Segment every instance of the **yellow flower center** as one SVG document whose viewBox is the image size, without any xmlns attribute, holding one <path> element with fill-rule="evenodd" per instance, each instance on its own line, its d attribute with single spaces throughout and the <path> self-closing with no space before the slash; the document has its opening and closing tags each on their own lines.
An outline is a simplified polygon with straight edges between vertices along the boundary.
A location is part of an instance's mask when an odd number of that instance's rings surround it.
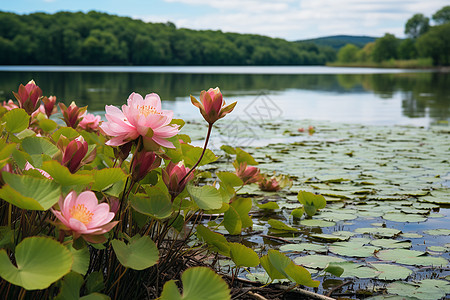
<svg viewBox="0 0 450 300">
<path fill-rule="evenodd" d="M 86 225 L 87 224 L 91 221 L 94 214 L 87 209 L 84 204 L 78 204 L 77 206 L 73 206 L 69 211 L 71 217 L 78 220 Z"/>
<path fill-rule="evenodd" d="M 157 111 L 153 106 L 147 105 L 140 105 L 142 106 L 138 106 L 138 109 L 140 114 L 145 116 L 146 117 L 151 114 L 155 114 L 162 115 L 162 113 Z"/>
</svg>

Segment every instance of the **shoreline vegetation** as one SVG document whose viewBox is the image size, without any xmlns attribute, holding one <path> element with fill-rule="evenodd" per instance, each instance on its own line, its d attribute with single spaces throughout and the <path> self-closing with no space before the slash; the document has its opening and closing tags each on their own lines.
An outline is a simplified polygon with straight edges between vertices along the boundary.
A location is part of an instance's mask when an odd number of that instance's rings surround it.
<svg viewBox="0 0 450 300">
<path fill-rule="evenodd" d="M 315 65 L 382 68 L 429 68 L 450 65 L 450 6 L 445 6 L 432 16 L 435 25 L 430 26 L 430 19 L 421 14 L 416 14 L 405 23 L 406 40 L 387 33 L 378 39 L 365 36 L 339 36 L 300 41 L 293 41 L 252 34 L 242 34 L 208 30 L 194 30 L 176 27 L 173 23 L 148 23 L 130 18 L 93 11 L 86 13 L 79 12 L 35 13 L 24 15 L 0 11 L 0 65 L 62 65 L 167 66 L 202 66 L 209 65 L 232 66 L 308 66 Z"/>
</svg>

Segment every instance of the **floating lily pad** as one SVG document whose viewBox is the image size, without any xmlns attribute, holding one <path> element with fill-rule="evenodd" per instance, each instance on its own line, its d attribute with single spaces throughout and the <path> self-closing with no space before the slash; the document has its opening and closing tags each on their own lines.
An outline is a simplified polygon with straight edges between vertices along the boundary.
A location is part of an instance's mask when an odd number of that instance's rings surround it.
<svg viewBox="0 0 450 300">
<path fill-rule="evenodd" d="M 311 237 L 316 238 L 321 240 L 332 241 L 345 241 L 349 239 L 351 237 L 337 235 L 333 234 L 311 234 Z"/>
<path fill-rule="evenodd" d="M 440 236 L 440 235 L 445 236 L 450 235 L 450 229 L 433 229 L 429 230 L 425 230 L 424 233 L 429 234 L 427 235 Z"/>
<path fill-rule="evenodd" d="M 420 215 L 415 214 L 395 213 L 387 213 L 382 216 L 383 219 L 396 222 L 423 222 L 427 220 L 427 218 Z"/>
<path fill-rule="evenodd" d="M 337 242 L 332 244 L 329 248 L 330 252 L 340 255 L 344 256 L 355 257 L 368 257 L 372 256 L 375 251 L 380 249 L 379 247 L 371 246 L 365 246 L 363 242 L 360 242 L 351 240 L 347 242 Z"/>
<path fill-rule="evenodd" d="M 394 282 L 388 285 L 387 288 L 388 293 L 395 294 L 403 296 L 412 297 L 419 299 L 439 299 L 444 298 L 446 294 L 450 292 L 449 288 L 450 286 L 448 282 L 440 280 L 424 280 L 418 284 L 414 284 L 402 282 Z"/>
<path fill-rule="evenodd" d="M 372 228 L 368 227 L 370 228 L 359 228 L 355 229 L 355 232 L 365 234 L 363 233 L 370 234 L 371 234 L 375 236 L 386 237 L 393 237 L 401 233 L 401 231 L 397 229 L 391 228 Z"/>
<path fill-rule="evenodd" d="M 295 258 L 294 261 L 297 264 L 302 265 L 309 268 L 316 269 L 324 269 L 329 263 L 340 262 L 344 262 L 347 260 L 338 257 L 327 255 L 307 255 L 309 256 L 304 256 Z"/>
<path fill-rule="evenodd" d="M 405 267 L 392 264 L 380 264 L 376 263 L 378 264 L 372 264 L 372 265 L 377 271 L 377 278 L 383 280 L 400 280 L 405 279 L 412 274 L 412 270 L 409 269 Z"/>
<path fill-rule="evenodd" d="M 280 247 L 280 251 L 287 252 L 293 251 L 294 252 L 312 251 L 319 252 L 325 252 L 327 251 L 327 247 L 323 245 L 314 244 L 310 243 L 302 243 L 298 244 L 290 244 L 284 245 Z"/>
<path fill-rule="evenodd" d="M 335 222 L 325 221 L 326 220 L 312 219 L 305 219 L 300 222 L 301 225 L 315 227 L 328 227 L 335 226 L 336 224 Z"/>
<path fill-rule="evenodd" d="M 411 246 L 411 242 L 409 241 L 405 241 L 389 239 L 376 239 L 378 240 L 373 240 L 369 243 L 372 244 L 372 245 L 387 249 L 388 248 L 410 248 Z"/>
<path fill-rule="evenodd" d="M 392 261 L 402 264 L 408 265 L 425 266 L 444 266 L 448 264 L 448 262 L 445 258 L 441 257 L 437 257 L 427 256 L 425 252 L 418 251 L 414 250 L 400 249 L 391 249 L 387 250 L 383 250 L 378 252 L 376 256 L 381 260 Z"/>
<path fill-rule="evenodd" d="M 407 233 L 404 233 L 400 234 L 401 237 L 410 239 L 415 238 L 421 238 L 424 236 L 416 233 L 410 232 Z"/>
</svg>

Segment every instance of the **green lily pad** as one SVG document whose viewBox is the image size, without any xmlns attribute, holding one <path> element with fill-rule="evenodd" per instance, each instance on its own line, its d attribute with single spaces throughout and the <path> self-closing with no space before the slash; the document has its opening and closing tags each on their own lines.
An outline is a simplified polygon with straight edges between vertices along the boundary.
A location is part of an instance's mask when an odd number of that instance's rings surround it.
<svg viewBox="0 0 450 300">
<path fill-rule="evenodd" d="M 112 240 L 111 244 L 118 259 L 121 264 L 126 267 L 136 270 L 143 270 L 147 268 L 152 266 L 157 263 L 159 257 L 159 253 L 157 248 L 154 242 L 147 236 L 134 236 L 128 244 L 126 244 L 122 241 L 118 240 Z"/>
<path fill-rule="evenodd" d="M 280 246 L 280 251 L 287 252 L 297 252 L 310 251 L 321 252 L 325 252 L 327 251 L 327 247 L 323 245 L 308 243 L 301 243 L 299 244 L 289 244 Z"/>
<path fill-rule="evenodd" d="M 403 296 L 412 297 L 419 299 L 440 299 L 444 297 L 448 293 L 450 293 L 449 286 L 448 282 L 439 280 L 433 280 L 427 281 L 423 280 L 420 284 L 414 284 L 402 282 L 394 282 L 388 285 L 387 288 L 388 293 L 395 294 Z M 423 282 L 425 281 L 425 285 Z"/>
<path fill-rule="evenodd" d="M 423 222 L 427 220 L 427 218 L 420 215 L 415 214 L 395 213 L 387 213 L 383 215 L 382 218 L 386 220 L 398 222 Z"/>
<path fill-rule="evenodd" d="M 416 238 L 421 238 L 424 236 L 416 233 L 410 232 L 406 232 L 408 233 L 404 233 L 400 234 L 401 237 L 409 239 Z"/>
<path fill-rule="evenodd" d="M 354 230 L 354 232 L 364 234 L 370 234 L 375 236 L 386 237 L 393 237 L 401 233 L 401 231 L 397 229 L 391 228 L 376 228 L 371 227 L 367 228 L 358 228 Z"/>
<path fill-rule="evenodd" d="M 436 236 L 446 236 L 450 235 L 450 229 L 432 229 L 430 230 L 426 230 L 423 232 L 429 235 Z"/>
<path fill-rule="evenodd" d="M 375 263 L 371 265 L 377 270 L 377 278 L 383 280 L 403 280 L 405 279 L 413 273 L 412 270 L 409 269 L 405 267 L 392 264 L 383 264 Z"/>
<path fill-rule="evenodd" d="M 175 300 L 179 299 L 190 300 L 200 299 L 211 300 L 221 299 L 226 300 L 231 299 L 230 292 L 227 284 L 220 276 L 210 269 L 206 267 L 193 267 L 186 270 L 182 275 L 183 294 L 181 295 L 174 280 L 169 281 L 164 284 L 163 291 L 159 299 L 164 300 Z"/>
<path fill-rule="evenodd" d="M 412 244 L 411 243 L 410 241 L 404 241 L 389 239 L 377 239 L 371 241 L 370 244 L 383 248 L 387 249 L 390 248 L 410 248 Z"/>
<path fill-rule="evenodd" d="M 352 240 L 347 242 L 336 242 L 329 246 L 330 252 L 340 255 L 344 256 L 355 257 L 369 257 L 373 255 L 375 251 L 379 250 L 379 247 L 371 246 L 365 246 L 364 243 L 358 242 Z"/>
<path fill-rule="evenodd" d="M 381 260 L 392 261 L 402 264 L 408 265 L 425 266 L 445 266 L 449 263 L 444 257 L 438 257 L 426 256 L 424 252 L 414 250 L 400 249 L 390 249 L 388 250 L 382 250 L 378 252 L 376 256 Z"/>
<path fill-rule="evenodd" d="M 15 285 L 21 286 L 27 290 L 45 289 L 69 272 L 72 266 L 72 256 L 69 250 L 64 246 L 58 242 L 48 237 L 30 237 L 23 240 L 18 244 L 15 250 L 15 259 L 16 265 L 12 264 L 8 254 L 4 249 L 0 250 L 0 276 L 5 280 Z"/>
<path fill-rule="evenodd" d="M 335 224 L 337 223 L 328 221 L 317 219 L 305 219 L 300 222 L 301 225 L 315 227 L 331 227 L 337 225 Z"/>
<path fill-rule="evenodd" d="M 205 210 L 209 210 L 218 209 L 222 207 L 222 197 L 219 191 L 215 188 L 211 186 L 207 185 L 201 187 L 197 187 L 192 185 L 188 185 L 187 190 L 192 198 L 198 206 L 200 208 Z"/>
<path fill-rule="evenodd" d="M 286 224 L 278 220 L 273 219 L 269 219 L 267 223 L 273 228 L 277 230 L 288 231 L 297 231 L 297 229 Z"/>
<path fill-rule="evenodd" d="M 231 258 L 238 268 L 239 267 L 255 267 L 260 263 L 258 255 L 250 248 L 249 248 L 244 245 L 237 243 L 229 243 L 230 249 L 230 254 Z"/>
<path fill-rule="evenodd" d="M 293 260 L 297 264 L 302 265 L 309 268 L 316 269 L 324 269 L 330 263 L 341 262 L 345 262 L 346 260 L 338 257 L 326 255 L 308 255 L 306 256 L 298 257 Z"/>
</svg>

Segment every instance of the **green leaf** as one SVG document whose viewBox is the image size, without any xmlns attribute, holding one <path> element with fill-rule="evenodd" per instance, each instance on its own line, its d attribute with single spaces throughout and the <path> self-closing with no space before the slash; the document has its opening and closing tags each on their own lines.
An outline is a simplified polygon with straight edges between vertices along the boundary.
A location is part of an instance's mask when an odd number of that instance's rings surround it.
<svg viewBox="0 0 450 300">
<path fill-rule="evenodd" d="M 24 130 L 29 126 L 29 122 L 30 116 L 26 113 L 24 109 L 17 108 L 9 111 L 3 115 L 2 120 L 2 121 L 6 123 L 5 126 L 6 131 L 10 133 L 18 133 Z"/>
<path fill-rule="evenodd" d="M 223 219 L 223 224 L 224 226 L 231 235 L 237 235 L 241 233 L 242 226 L 242 222 L 240 217 L 236 210 L 231 206 L 230 206 L 228 210 L 225 213 Z"/>
<path fill-rule="evenodd" d="M 103 276 L 101 272 L 96 271 L 89 274 L 86 280 L 86 288 L 88 293 L 93 293 L 102 291 L 105 287 L 103 279 Z"/>
<path fill-rule="evenodd" d="M 241 220 L 242 224 L 242 228 L 246 228 L 251 227 L 253 226 L 253 222 L 249 214 L 250 211 L 252 207 L 252 202 L 250 198 L 236 198 L 238 199 L 234 199 L 230 206 L 234 208 L 238 214 Z"/>
<path fill-rule="evenodd" d="M 2 176 L 6 184 L 0 190 L 0 198 L 22 209 L 35 210 L 47 210 L 57 203 L 59 199 L 61 191 L 60 187 L 52 181 L 47 179 L 41 179 L 26 175 L 21 175 L 4 172 L 3 171 Z"/>
<path fill-rule="evenodd" d="M 33 136 L 35 137 L 28 137 L 23 139 L 22 144 L 23 149 L 29 154 L 32 155 L 40 155 L 45 154 L 51 157 L 52 157 L 57 153 L 59 152 L 59 149 L 49 141 L 46 138 Z"/>
<path fill-rule="evenodd" d="M 273 228 L 278 230 L 287 231 L 298 231 L 297 229 L 290 226 L 278 220 L 273 219 L 269 219 L 271 220 L 268 220 L 268 224 Z"/>
<path fill-rule="evenodd" d="M 383 250 L 378 252 L 376 256 L 381 260 L 392 261 L 402 264 L 408 265 L 427 266 L 446 266 L 449 262 L 443 257 L 434 257 L 425 255 L 425 252 L 418 251 L 414 250 L 400 249 L 391 249 L 387 250 Z"/>
<path fill-rule="evenodd" d="M 234 187 L 243 185 L 243 181 L 234 173 L 230 172 L 217 172 L 216 174 L 220 181 L 230 186 Z"/>
<path fill-rule="evenodd" d="M 122 241 L 118 240 L 112 240 L 111 243 L 113 247 L 115 253 L 119 261 L 123 266 L 136 270 L 143 270 L 156 264 L 159 257 L 159 253 L 155 243 L 147 236 L 140 237 L 133 237 L 128 245 Z"/>
<path fill-rule="evenodd" d="M 77 250 L 70 244 L 69 244 L 68 248 L 71 252 L 73 257 L 73 260 L 72 271 L 76 272 L 82 275 L 85 275 L 88 269 L 90 261 L 90 255 L 89 251 L 87 247 L 83 247 L 83 248 Z"/>
<path fill-rule="evenodd" d="M 51 175 L 55 182 L 59 183 L 63 186 L 82 185 L 87 185 L 92 182 L 93 178 L 91 175 L 85 174 L 82 175 L 78 174 L 72 174 L 67 167 L 63 166 L 56 161 L 52 160 L 53 161 L 47 161 L 42 164 L 42 169 Z"/>
<path fill-rule="evenodd" d="M 174 281 L 170 281 L 165 284 L 160 299 L 163 300 L 199 300 L 197 299 L 214 300 L 220 299 L 226 300 L 231 299 L 230 295 L 230 291 L 227 284 L 220 276 L 210 269 L 206 267 L 193 267 L 186 270 L 182 275 L 183 294 L 181 296 Z"/>
<path fill-rule="evenodd" d="M 122 169 L 118 168 L 104 168 L 106 169 L 97 170 L 94 172 L 93 177 L 94 181 L 92 186 L 92 190 L 97 191 L 103 191 L 103 190 L 111 187 L 114 183 L 125 180 L 127 176 L 123 171 Z"/>
<path fill-rule="evenodd" d="M 44 119 L 46 118 L 39 120 L 39 126 L 44 132 L 48 132 L 52 131 L 57 128 L 57 123 L 55 121 L 48 119 Z"/>
<path fill-rule="evenodd" d="M 270 263 L 274 266 L 276 270 L 290 280 L 299 284 L 300 284 L 312 287 L 317 287 L 320 283 L 319 281 L 315 281 L 311 279 L 311 274 L 304 268 L 295 264 L 292 260 L 282 253 L 276 250 L 268 250 L 268 256 Z"/>
<path fill-rule="evenodd" d="M 254 251 L 250 248 L 249 248 L 244 245 L 237 243 L 229 243 L 230 247 L 230 254 L 231 258 L 238 268 L 239 267 L 256 267 L 260 262 L 259 258 L 255 251 Z"/>
<path fill-rule="evenodd" d="M 167 193 L 162 192 L 159 188 L 156 187 L 146 188 L 147 195 L 139 193 L 140 194 L 130 194 L 129 198 L 131 206 L 137 211 L 143 214 L 153 217 L 157 219 L 164 219 L 168 217 L 172 214 L 172 203 L 170 197 Z"/>
<path fill-rule="evenodd" d="M 190 195 L 200 209 L 209 210 L 222 208 L 222 197 L 219 191 L 212 186 L 206 185 L 201 187 L 197 187 L 192 185 L 187 185 L 187 190 Z"/>
<path fill-rule="evenodd" d="M 270 261 L 268 255 L 265 255 L 260 258 L 260 263 L 267 273 L 272 280 L 281 279 L 286 279 L 286 276 L 279 272 L 273 265 Z"/>
<path fill-rule="evenodd" d="M 301 208 L 295 208 L 291 213 L 292 216 L 300 219 L 301 218 L 302 218 L 305 211 L 303 207 L 299 207 Z"/>
<path fill-rule="evenodd" d="M 80 274 L 73 272 L 71 272 L 65 276 L 62 280 L 61 287 L 59 294 L 53 299 L 57 300 L 77 300 L 79 299 L 80 289 L 84 281 L 82 276 Z"/>
<path fill-rule="evenodd" d="M 312 251 L 319 252 L 327 252 L 328 248 L 324 245 L 315 244 L 307 243 L 302 243 L 298 244 L 289 244 L 280 246 L 280 251 L 287 252 L 293 251 L 296 252 Z"/>
<path fill-rule="evenodd" d="M 202 225 L 198 225 L 197 228 L 197 233 L 208 245 L 212 246 L 212 250 L 217 252 L 225 256 L 229 257 L 230 255 L 230 247 L 228 242 L 224 236 L 218 233 L 214 232 Z"/>
<path fill-rule="evenodd" d="M 69 272 L 72 266 L 72 256 L 70 252 L 67 248 L 51 238 L 45 237 L 31 237 L 25 239 L 16 246 L 15 253 L 15 260 L 17 267 L 12 264 L 7 253 L 4 249 L 0 250 L 0 276 L 7 281 L 15 285 L 21 286 L 27 290 L 45 289 Z"/>
<path fill-rule="evenodd" d="M 263 204 L 256 204 L 258 208 L 263 209 L 272 210 L 279 209 L 279 205 L 274 201 L 271 201 L 267 202 Z"/>
<path fill-rule="evenodd" d="M 77 131 L 70 127 L 60 127 L 56 132 L 52 134 L 52 139 L 56 142 L 58 141 L 61 135 L 62 135 L 71 140 L 79 136 L 80 135 Z"/>
<path fill-rule="evenodd" d="M 297 198 L 300 203 L 303 204 L 306 213 L 310 216 L 311 216 L 315 215 L 318 210 L 326 207 L 326 202 L 325 198 L 321 195 L 317 195 L 310 192 L 303 191 L 299 191 Z"/>
<path fill-rule="evenodd" d="M 248 165 L 258 165 L 258 163 L 251 155 L 240 148 L 236 148 L 236 161 L 240 164 L 245 162 Z"/>
<path fill-rule="evenodd" d="M 295 263 L 302 265 L 309 268 L 318 269 L 322 269 L 326 268 L 327 265 L 332 262 L 345 262 L 345 259 L 329 255 L 319 255 L 313 254 L 315 255 L 310 255 L 298 257 L 294 259 Z"/>
<path fill-rule="evenodd" d="M 329 273 L 335 276 L 339 277 L 343 274 L 344 270 L 343 268 L 337 265 L 329 264 L 324 270 L 324 271 Z"/>
<path fill-rule="evenodd" d="M 232 155 L 236 154 L 236 152 L 235 148 L 232 147 L 228 145 L 223 145 L 219 148 L 222 150 L 226 153 Z"/>
<path fill-rule="evenodd" d="M 182 144 L 181 146 L 183 154 L 184 162 L 187 167 L 192 168 L 196 162 L 197 162 L 200 157 L 203 150 L 203 148 L 201 147 L 195 147 L 191 145 L 187 144 Z M 207 149 L 206 150 L 202 159 L 198 166 L 202 166 L 208 164 L 217 160 L 218 158 L 211 150 Z"/>
</svg>

